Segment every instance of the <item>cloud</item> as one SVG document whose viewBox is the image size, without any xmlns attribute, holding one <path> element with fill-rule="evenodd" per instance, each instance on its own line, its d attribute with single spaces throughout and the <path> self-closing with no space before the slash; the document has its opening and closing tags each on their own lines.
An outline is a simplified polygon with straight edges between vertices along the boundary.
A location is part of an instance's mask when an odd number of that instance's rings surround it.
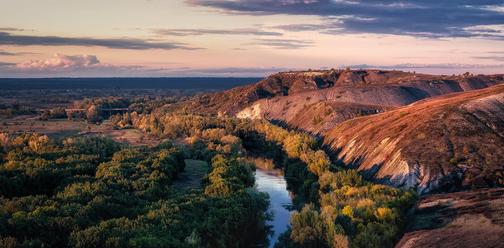
<svg viewBox="0 0 504 248">
<path fill-rule="evenodd" d="M 20 63 L 16 65 L 17 69 L 25 70 L 48 71 L 60 71 L 81 69 L 84 68 L 97 67 L 101 66 L 98 58 L 94 55 L 76 55 L 72 56 L 60 54 L 56 54 L 51 58 L 43 60 L 32 60 Z"/>
<path fill-rule="evenodd" d="M 161 67 L 151 67 L 139 65 L 114 65 L 101 62 L 97 56 L 91 55 L 67 55 L 57 54 L 50 58 L 43 60 L 32 60 L 17 64 L 0 62 L 0 74 L 4 77 L 105 77 L 214 77 L 261 77 L 282 71 L 303 70 L 303 68 L 265 67 L 224 67 L 202 68 L 180 67 L 169 68 Z M 423 73 L 440 74 L 459 74 L 468 71 L 475 73 L 501 73 L 504 68 L 504 64 L 407 64 L 385 65 L 373 65 L 364 64 L 360 65 L 352 65 L 348 66 L 342 65 L 338 68 L 372 69 L 415 71 Z M 320 67 L 326 69 L 330 67 Z"/>
<path fill-rule="evenodd" d="M 339 34 L 344 33 L 370 33 L 404 35 L 436 38 L 453 37 L 478 37 L 494 39 L 504 39 L 504 31 L 492 29 L 494 25 L 504 25 L 504 5 L 502 0 L 483 0 L 479 1 L 467 0 L 448 1 L 430 0 L 411 0 L 407 1 L 387 0 L 368 0 L 364 1 L 358 0 L 185 0 L 189 5 L 210 7 L 226 11 L 235 14 L 270 15 L 277 14 L 319 16 L 324 22 L 319 25 L 300 24 L 296 26 L 285 26 L 284 29 L 303 31 L 317 29 L 322 32 Z"/>
<path fill-rule="evenodd" d="M 15 64 L 13 63 L 4 63 L 0 62 L 0 75 L 10 77 L 105 77 L 130 76 L 135 77 L 139 76 L 144 77 L 158 77 L 181 76 L 187 77 L 196 76 L 224 76 L 228 77 L 253 76 L 263 76 L 280 71 L 287 70 L 287 68 L 269 67 L 227 67 L 205 68 L 175 67 L 170 68 L 160 67 L 151 67 L 140 65 L 115 65 L 101 62 L 97 56 L 93 55 L 72 55 L 56 54 L 48 59 L 41 59 L 31 60 Z"/>
<path fill-rule="evenodd" d="M 109 39 L 91 38 L 66 37 L 54 36 L 41 36 L 19 35 L 6 32 L 0 32 L 0 45 L 32 46 L 96 46 L 117 49 L 145 50 L 150 49 L 165 49 L 163 50 L 182 49 L 190 50 L 198 48 L 189 47 L 185 44 L 181 43 L 159 42 L 154 42 L 130 38 L 113 38 Z"/>
<path fill-rule="evenodd" d="M 482 74 L 502 73 L 504 69 L 504 64 L 453 64 L 447 63 L 445 64 L 406 64 L 384 65 L 370 65 L 366 64 L 358 65 L 342 66 L 339 68 L 344 68 L 349 67 L 355 69 L 374 69 L 391 70 L 414 71 L 422 73 L 435 74 L 459 74 L 467 72 Z"/>
<path fill-rule="evenodd" d="M 155 33 L 160 35 L 179 36 L 189 36 L 210 35 L 244 35 L 267 36 L 282 36 L 283 34 L 279 32 L 266 31 L 261 29 L 251 28 L 241 28 L 237 29 L 161 29 L 155 30 Z"/>
<path fill-rule="evenodd" d="M 176 67 L 167 68 L 165 67 L 152 67 L 140 65 L 115 65 L 101 62 L 97 56 L 93 55 L 73 55 L 55 54 L 53 57 L 39 60 L 31 60 L 23 62 L 17 64 L 0 62 L 0 75 L 7 77 L 107 77 L 115 77 L 119 76 L 126 77 L 160 77 L 181 76 L 188 77 L 209 76 L 242 77 L 256 76 L 260 77 L 280 71 L 288 70 L 290 68 L 266 67 L 226 67 L 204 68 Z"/>
<path fill-rule="evenodd" d="M 428 69 L 457 69 L 480 68 L 504 68 L 504 65 L 499 64 L 497 65 L 475 64 L 458 64 L 454 63 L 438 64 L 415 64 L 405 63 L 407 64 L 384 65 L 370 65 L 366 64 L 356 65 L 352 65 L 348 66 L 348 67 L 356 69 L 360 68 L 361 69 L 373 69 L 371 68 L 380 69 L 385 69 L 389 70 L 398 69 L 423 69 L 421 68 Z M 342 66 L 341 68 L 347 67 L 347 66 Z"/>
<path fill-rule="evenodd" d="M 495 61 L 504 62 L 504 52 L 500 51 L 493 51 L 495 52 L 490 52 L 486 53 L 489 55 L 475 56 L 471 57 L 475 59 L 486 60 L 491 60 Z"/>
<path fill-rule="evenodd" d="M 25 29 L 16 28 L 8 27 L 0 27 L 0 31 L 6 31 L 10 32 L 17 31 L 25 31 Z"/>
<path fill-rule="evenodd" d="M 4 77 L 92 77 L 115 76 L 135 76 L 140 75 L 145 76 L 163 69 L 149 68 L 139 65 L 117 65 L 102 63 L 96 55 L 73 55 L 55 54 L 53 57 L 40 60 L 31 60 L 15 64 L 13 63 L 4 63 L 0 62 L 0 74 Z"/>
<path fill-rule="evenodd" d="M 269 67 L 223 67 L 221 68 L 183 68 L 165 69 L 164 72 L 170 75 L 187 76 L 263 76 L 281 71 L 291 70 L 289 68 Z"/>
<path fill-rule="evenodd" d="M 24 55 L 35 54 L 37 53 L 27 52 L 10 52 L 2 50 L 0 50 L 0 56 L 11 56 Z"/>
<path fill-rule="evenodd" d="M 311 41 L 296 40 L 290 39 L 258 39 L 254 42 L 249 44 L 256 45 L 258 45 L 265 46 L 278 49 L 299 49 L 309 47 L 313 45 L 313 42 Z"/>
<path fill-rule="evenodd" d="M 486 60 L 500 61 L 504 62 L 504 56 L 474 56 L 473 58 L 477 59 Z"/>
<path fill-rule="evenodd" d="M 9 65 L 10 72 L 16 73 L 35 74 L 42 74 L 67 75 L 64 73 L 71 73 L 84 74 L 89 73 L 93 74 L 98 72 L 100 73 L 131 72 L 141 70 L 147 71 L 146 67 L 137 65 L 121 66 L 103 63 L 99 60 L 97 56 L 93 55 L 72 55 L 56 54 L 50 58 L 39 60 L 31 60 Z"/>
<path fill-rule="evenodd" d="M 4 67 L 11 66 L 15 65 L 15 63 L 4 62 L 0 62 L 0 67 Z"/>
<path fill-rule="evenodd" d="M 335 25 L 332 25 L 328 23 L 324 23 L 326 24 L 291 24 L 272 26 L 271 28 L 287 31 L 295 32 L 308 31 L 314 31 L 329 30 L 334 29 L 341 30 L 340 28 L 336 28 Z"/>
<path fill-rule="evenodd" d="M 17 53 L 9 52 L 0 50 L 0 56 L 12 56 L 17 55 Z"/>
</svg>

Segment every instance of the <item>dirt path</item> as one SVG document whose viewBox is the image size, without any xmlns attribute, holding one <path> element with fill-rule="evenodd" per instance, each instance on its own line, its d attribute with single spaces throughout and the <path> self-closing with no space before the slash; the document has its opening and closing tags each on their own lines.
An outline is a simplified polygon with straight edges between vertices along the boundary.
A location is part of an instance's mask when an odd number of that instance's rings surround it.
<svg viewBox="0 0 504 248">
<path fill-rule="evenodd" d="M 184 172 L 180 174 L 178 179 L 175 181 L 173 186 L 176 190 L 181 191 L 197 188 L 201 187 L 201 179 L 207 174 L 208 170 L 208 165 L 205 161 L 197 160 L 192 160 L 188 159 L 184 161 L 186 165 Z"/>
</svg>

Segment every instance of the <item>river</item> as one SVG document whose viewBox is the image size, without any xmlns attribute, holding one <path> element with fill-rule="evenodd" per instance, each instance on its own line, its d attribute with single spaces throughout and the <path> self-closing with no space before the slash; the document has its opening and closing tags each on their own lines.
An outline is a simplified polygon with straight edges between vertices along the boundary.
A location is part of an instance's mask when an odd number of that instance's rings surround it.
<svg viewBox="0 0 504 248">
<path fill-rule="evenodd" d="M 256 186 L 258 191 L 268 193 L 270 198 L 269 212 L 273 214 L 272 220 L 267 222 L 267 224 L 272 226 L 273 235 L 270 238 L 270 247 L 273 247 L 281 234 L 288 229 L 290 217 L 292 212 L 289 210 L 292 205 L 292 200 L 287 189 L 287 184 L 283 176 L 278 176 L 273 173 L 257 169 L 255 175 Z"/>
</svg>

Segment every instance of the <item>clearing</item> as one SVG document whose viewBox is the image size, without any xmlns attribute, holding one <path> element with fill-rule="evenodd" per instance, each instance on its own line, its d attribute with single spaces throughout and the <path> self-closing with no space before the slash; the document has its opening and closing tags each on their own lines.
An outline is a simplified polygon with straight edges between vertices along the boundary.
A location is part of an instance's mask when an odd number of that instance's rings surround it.
<svg viewBox="0 0 504 248">
<path fill-rule="evenodd" d="M 199 188 L 201 185 L 201 179 L 207 174 L 209 169 L 208 165 L 205 161 L 186 159 L 185 162 L 185 170 L 179 174 L 179 178 L 175 181 L 173 187 L 178 191 L 183 191 L 191 189 Z"/>
</svg>

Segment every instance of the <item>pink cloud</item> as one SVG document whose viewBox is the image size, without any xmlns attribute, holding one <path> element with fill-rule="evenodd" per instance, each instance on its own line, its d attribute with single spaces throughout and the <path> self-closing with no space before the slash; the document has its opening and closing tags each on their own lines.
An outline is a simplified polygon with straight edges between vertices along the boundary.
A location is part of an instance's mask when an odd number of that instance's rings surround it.
<svg viewBox="0 0 504 248">
<path fill-rule="evenodd" d="M 20 63 L 16 65 L 16 68 L 24 70 L 41 70 L 48 71 L 46 70 L 55 71 L 62 71 L 87 68 L 100 67 L 100 62 L 96 55 L 72 55 L 74 56 L 60 54 L 56 54 L 51 58 L 43 60 L 32 60 Z"/>
</svg>

